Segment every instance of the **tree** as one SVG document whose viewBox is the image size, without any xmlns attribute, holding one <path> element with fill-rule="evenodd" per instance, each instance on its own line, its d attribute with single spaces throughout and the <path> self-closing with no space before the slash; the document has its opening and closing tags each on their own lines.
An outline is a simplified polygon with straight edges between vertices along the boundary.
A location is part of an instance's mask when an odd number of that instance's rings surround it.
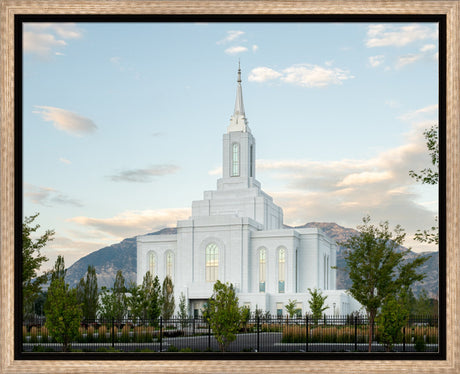
<svg viewBox="0 0 460 374">
<path fill-rule="evenodd" d="M 95 267 L 89 264 L 87 271 L 86 280 L 82 277 L 77 287 L 77 294 L 78 302 L 82 304 L 83 319 L 87 320 L 95 320 L 98 308 L 98 296 L 99 298 L 97 279 Z"/>
<path fill-rule="evenodd" d="M 351 237 L 345 242 L 339 244 L 348 249 L 345 255 L 345 260 L 352 286 L 348 291 L 366 310 L 369 322 L 369 351 L 371 351 L 372 341 L 374 334 L 374 323 L 377 313 L 389 296 L 407 292 L 415 281 L 420 281 L 424 278 L 424 274 L 417 274 L 417 268 L 427 261 L 428 257 L 419 257 L 411 261 L 403 261 L 405 254 L 410 250 L 404 251 L 399 247 L 403 244 L 405 236 L 404 230 L 398 224 L 394 230 L 394 235 L 389 229 L 388 221 L 383 222 L 377 227 L 370 224 L 370 216 L 363 217 L 363 225 L 358 226 L 359 233 Z"/>
<path fill-rule="evenodd" d="M 321 292 L 315 288 L 315 289 L 311 290 L 309 287 L 308 290 L 312 298 L 308 301 L 312 315 L 313 320 L 315 324 L 319 321 L 318 320 L 322 317 L 324 311 L 330 307 L 324 305 L 327 298 L 327 296 L 323 296 Z"/>
<path fill-rule="evenodd" d="M 189 318 L 188 317 L 187 305 L 185 296 L 182 291 L 179 300 L 179 317 L 181 320 L 182 329 L 183 327 L 184 329 L 187 325 L 188 324 L 184 321 Z"/>
<path fill-rule="evenodd" d="M 174 286 L 170 277 L 166 276 L 163 282 L 162 289 L 162 299 L 161 297 L 162 305 L 162 315 L 163 319 L 167 320 L 171 318 L 174 313 L 175 307 L 174 290 Z"/>
<path fill-rule="evenodd" d="M 243 306 L 241 309 L 241 322 L 243 326 L 245 332 L 247 331 L 247 327 L 251 316 L 250 308 L 247 306 Z"/>
<path fill-rule="evenodd" d="M 225 284 L 217 280 L 214 285 L 212 298 L 208 302 L 209 309 L 207 319 L 218 343 L 221 350 L 224 352 L 229 344 L 236 339 L 236 335 L 241 321 L 241 309 L 238 305 L 238 299 L 234 288 L 232 284 Z"/>
<path fill-rule="evenodd" d="M 158 277 L 153 278 L 149 270 L 144 276 L 142 285 L 131 284 L 128 290 L 131 295 L 127 299 L 127 306 L 129 306 L 131 310 L 131 315 L 133 319 L 149 320 L 153 320 L 153 324 L 156 325 L 161 312 L 162 301 L 161 286 Z"/>
<path fill-rule="evenodd" d="M 296 315 L 297 311 L 297 300 L 290 300 L 290 298 L 288 304 L 285 305 L 286 310 L 288 313 L 290 318 L 292 318 Z"/>
<path fill-rule="evenodd" d="M 143 318 L 145 319 L 154 320 L 155 325 L 161 313 L 161 307 L 162 303 L 161 296 L 161 289 L 160 282 L 158 276 L 152 277 L 152 276 L 149 270 L 143 278 L 142 291 L 144 299 Z"/>
<path fill-rule="evenodd" d="M 380 340 L 384 343 L 387 352 L 389 352 L 395 343 L 401 340 L 403 326 L 407 323 L 409 312 L 405 303 L 396 296 L 390 295 L 385 301 L 377 318 L 378 323 Z"/>
<path fill-rule="evenodd" d="M 122 270 L 118 270 L 115 278 L 114 285 L 111 289 L 107 289 L 106 287 L 102 287 L 101 291 L 101 303 L 99 307 L 100 314 L 102 318 L 109 319 L 115 318 L 114 319 L 119 322 L 125 317 L 127 310 L 128 302 L 127 304 L 125 281 L 122 272 Z"/>
<path fill-rule="evenodd" d="M 409 175 L 417 181 L 425 184 L 436 185 L 439 181 L 439 153 L 438 130 L 438 125 L 436 124 L 427 129 L 423 133 L 426 140 L 426 144 L 431 160 L 433 168 L 426 168 L 417 173 L 412 170 L 409 171 Z M 414 239 L 420 242 L 432 243 L 439 244 L 439 234 L 437 225 L 428 230 L 418 230 L 415 235 Z M 435 221 L 437 221 L 437 217 L 435 217 Z"/>
<path fill-rule="evenodd" d="M 48 281 L 47 274 L 38 275 L 38 272 L 43 263 L 47 261 L 47 257 L 41 254 L 41 250 L 48 242 L 53 240 L 54 230 L 48 230 L 41 236 L 34 240 L 32 236 L 40 227 L 40 225 L 31 225 L 38 216 L 39 213 L 25 218 L 22 227 L 22 286 L 23 318 L 30 318 L 34 313 L 34 303 L 39 295 L 42 285 Z"/>
<path fill-rule="evenodd" d="M 59 342 L 63 344 L 63 351 L 66 352 L 70 350 L 70 343 L 78 334 L 78 330 L 82 316 L 81 306 L 77 301 L 76 289 L 70 289 L 68 284 L 65 281 L 65 276 L 64 257 L 58 256 L 55 265 L 45 304 L 46 327 L 54 338 Z"/>
</svg>

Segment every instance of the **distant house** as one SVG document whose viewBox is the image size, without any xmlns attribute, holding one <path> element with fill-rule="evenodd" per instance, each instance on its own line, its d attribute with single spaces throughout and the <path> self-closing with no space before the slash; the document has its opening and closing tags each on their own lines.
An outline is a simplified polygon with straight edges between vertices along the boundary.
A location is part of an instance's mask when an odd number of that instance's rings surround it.
<svg viewBox="0 0 460 374">
<path fill-rule="evenodd" d="M 141 284 L 145 273 L 150 270 L 153 275 L 158 275 L 161 281 L 167 275 L 172 277 L 175 287 L 176 306 L 181 292 L 187 297 L 190 314 L 197 316 L 204 304 L 211 295 L 215 281 L 230 282 L 235 286 L 240 303 L 253 310 L 257 307 L 274 315 L 286 314 L 284 306 L 290 298 L 298 301 L 297 308 L 304 314 L 309 311 L 309 297 L 308 288 L 318 288 L 327 296 L 328 314 L 347 314 L 359 309 L 360 305 L 342 290 L 336 290 L 336 270 L 331 268 L 336 265 L 337 244 L 317 228 L 283 229 L 283 210 L 273 202 L 272 197 L 262 191 L 260 182 L 256 180 L 256 143 L 246 120 L 241 83 L 241 72 L 239 68 L 235 108 L 226 132 L 223 136 L 223 176 L 217 182 L 217 190 L 205 191 L 203 200 L 192 202 L 192 215 L 189 219 L 177 222 L 177 233 L 173 235 L 146 235 L 137 237 L 137 283 Z"/>
</svg>

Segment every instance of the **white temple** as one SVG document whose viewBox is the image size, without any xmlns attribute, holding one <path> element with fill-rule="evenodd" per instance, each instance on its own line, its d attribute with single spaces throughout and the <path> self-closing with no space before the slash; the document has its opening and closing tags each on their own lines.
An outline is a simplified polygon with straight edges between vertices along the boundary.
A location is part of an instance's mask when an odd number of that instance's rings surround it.
<svg viewBox="0 0 460 374">
<path fill-rule="evenodd" d="M 247 306 L 253 311 L 257 308 L 275 315 L 286 315 L 285 305 L 290 300 L 297 300 L 297 308 L 303 314 L 309 311 L 309 289 L 318 288 L 327 296 L 326 303 L 329 307 L 327 314 L 347 314 L 360 308 L 360 304 L 342 290 L 336 290 L 336 270 L 330 268 L 336 265 L 337 244 L 317 228 L 295 229 L 283 229 L 283 209 L 275 204 L 270 196 L 262 191 L 260 182 L 256 180 L 255 139 L 248 125 L 244 108 L 241 81 L 241 71 L 239 68 L 235 108 L 226 132 L 223 136 L 223 177 L 217 180 L 217 190 L 205 191 L 203 200 L 192 201 L 192 215 L 189 219 L 177 222 L 177 233 L 173 235 L 146 235 L 137 237 L 137 283 L 141 284 L 145 274 L 148 270 L 162 281 L 168 274 L 173 280 L 177 308 L 181 293 L 185 294 L 191 316 L 199 316 L 204 304 L 212 294 L 215 280 L 232 283 L 236 289 L 240 304 Z"/>
</svg>

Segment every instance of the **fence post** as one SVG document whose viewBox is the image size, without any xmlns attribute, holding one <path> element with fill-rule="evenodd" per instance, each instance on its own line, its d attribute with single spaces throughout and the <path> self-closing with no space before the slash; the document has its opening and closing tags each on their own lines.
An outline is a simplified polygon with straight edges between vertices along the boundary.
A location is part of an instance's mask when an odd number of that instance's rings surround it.
<svg viewBox="0 0 460 374">
<path fill-rule="evenodd" d="M 115 339 L 114 334 L 114 318 L 112 315 L 112 331 L 111 336 L 112 344 L 112 348 L 114 348 L 114 343 Z"/>
<path fill-rule="evenodd" d="M 210 322 L 208 319 L 208 351 L 210 350 L 211 338 L 211 329 Z"/>
<path fill-rule="evenodd" d="M 261 351 L 260 350 L 260 318 L 261 317 L 257 316 L 257 352 Z"/>
<path fill-rule="evenodd" d="M 358 316 L 355 316 L 354 321 L 355 332 L 354 337 L 355 351 L 357 351 L 357 324 Z"/>
<path fill-rule="evenodd" d="M 161 315 L 160 317 L 160 331 L 159 335 L 160 345 L 160 352 L 162 352 L 163 344 L 163 336 L 162 332 L 163 328 L 163 320 Z"/>
<path fill-rule="evenodd" d="M 306 352 L 308 352 L 309 348 L 309 322 L 308 315 L 306 315 Z"/>
<path fill-rule="evenodd" d="M 405 348 L 406 344 L 405 337 L 406 336 L 405 332 L 406 330 L 406 326 L 404 326 L 403 329 L 403 352 L 407 351 L 405 350 L 406 346 Z"/>
<path fill-rule="evenodd" d="M 192 327 L 192 334 L 195 335 L 195 318 L 193 318 Z"/>
</svg>

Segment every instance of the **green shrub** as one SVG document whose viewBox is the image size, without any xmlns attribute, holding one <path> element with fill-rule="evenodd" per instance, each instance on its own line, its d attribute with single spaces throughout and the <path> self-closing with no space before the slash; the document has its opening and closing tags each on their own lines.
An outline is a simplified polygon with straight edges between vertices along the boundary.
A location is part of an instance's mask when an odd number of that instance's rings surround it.
<svg viewBox="0 0 460 374">
<path fill-rule="evenodd" d="M 417 338 L 415 342 L 414 347 L 417 352 L 424 352 L 426 349 L 426 344 L 422 337 L 421 339 L 420 337 L 418 338 Z"/>
<path fill-rule="evenodd" d="M 167 352 L 178 352 L 179 350 L 176 346 L 172 345 L 170 345 L 167 350 Z"/>
</svg>

